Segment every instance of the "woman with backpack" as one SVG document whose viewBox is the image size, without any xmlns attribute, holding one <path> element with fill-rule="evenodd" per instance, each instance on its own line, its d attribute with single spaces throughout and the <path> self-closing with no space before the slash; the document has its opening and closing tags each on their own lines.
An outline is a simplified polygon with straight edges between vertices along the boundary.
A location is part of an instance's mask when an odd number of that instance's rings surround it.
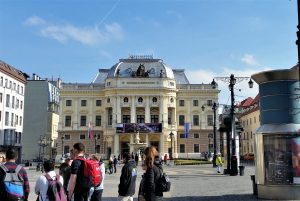
<svg viewBox="0 0 300 201">
<path fill-rule="evenodd" d="M 146 171 L 143 176 L 143 178 L 140 185 L 139 200 L 145 199 L 147 201 L 157 201 L 162 200 L 163 194 L 163 192 L 157 187 L 160 185 L 158 185 L 161 175 L 162 168 L 160 163 L 159 156 L 157 156 L 157 152 L 155 148 L 156 147 L 150 146 L 152 147 L 146 147 L 145 151 L 144 152 L 145 157 L 144 163 L 144 167 Z"/>
<path fill-rule="evenodd" d="M 59 192 L 62 198 L 61 200 L 67 200 L 64 190 L 63 185 L 63 177 L 56 174 L 56 172 L 54 170 L 54 162 L 49 160 L 50 161 L 44 161 L 43 165 L 45 173 L 45 175 L 42 175 L 37 179 L 35 187 L 35 192 L 38 196 L 38 200 L 41 201 L 47 201 L 52 200 L 54 200 L 50 198 L 57 195 L 50 194 L 52 195 L 48 194 L 55 191 L 51 191 L 50 188 L 55 188 L 57 184 L 58 185 L 62 188 L 60 188 L 61 191 Z"/>
</svg>

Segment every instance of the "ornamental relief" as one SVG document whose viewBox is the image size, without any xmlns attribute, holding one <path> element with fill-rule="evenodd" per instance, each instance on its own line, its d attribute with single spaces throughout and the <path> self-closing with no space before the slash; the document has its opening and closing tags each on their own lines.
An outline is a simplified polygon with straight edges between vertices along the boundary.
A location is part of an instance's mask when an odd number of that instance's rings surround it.
<svg viewBox="0 0 300 201">
<path fill-rule="evenodd" d="M 81 110 L 80 109 L 79 114 L 88 114 L 90 112 L 87 110 Z"/>
<path fill-rule="evenodd" d="M 66 110 L 65 109 L 64 114 L 72 114 L 73 112 L 73 110 Z"/>
</svg>

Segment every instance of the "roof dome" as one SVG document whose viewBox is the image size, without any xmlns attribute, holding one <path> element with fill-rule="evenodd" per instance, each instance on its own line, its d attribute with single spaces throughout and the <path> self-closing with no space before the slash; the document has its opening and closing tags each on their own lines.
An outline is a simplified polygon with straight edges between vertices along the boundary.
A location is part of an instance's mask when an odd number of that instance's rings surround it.
<svg viewBox="0 0 300 201">
<path fill-rule="evenodd" d="M 120 77 L 147 77 L 151 78 L 160 77 L 165 77 L 169 78 L 174 79 L 174 75 L 172 69 L 166 66 L 161 59 L 153 59 L 150 55 L 149 57 L 145 56 L 132 56 L 127 59 L 120 59 L 118 63 L 111 67 L 108 73 L 107 78 Z"/>
</svg>

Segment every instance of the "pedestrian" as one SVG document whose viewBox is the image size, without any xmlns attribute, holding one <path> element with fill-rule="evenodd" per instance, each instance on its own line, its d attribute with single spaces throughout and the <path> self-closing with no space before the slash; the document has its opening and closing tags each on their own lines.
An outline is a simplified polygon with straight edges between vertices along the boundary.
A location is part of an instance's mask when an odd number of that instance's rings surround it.
<svg viewBox="0 0 300 201">
<path fill-rule="evenodd" d="M 161 171 L 162 169 L 160 159 L 155 148 L 156 147 L 150 146 L 152 147 L 146 147 L 145 152 L 144 150 L 145 158 L 144 163 L 146 170 L 146 171 L 143 176 L 143 178 L 141 182 L 140 189 L 142 189 L 140 193 L 145 200 L 148 201 L 157 201 L 162 200 L 163 194 L 162 190 L 158 188 L 158 185 L 156 185 L 159 181 L 161 175 Z"/>
<path fill-rule="evenodd" d="M 166 153 L 164 156 L 164 164 L 167 165 L 168 155 Z"/>
<path fill-rule="evenodd" d="M 0 165 L 5 163 L 5 154 L 4 153 L 0 153 Z"/>
<path fill-rule="evenodd" d="M 8 174 L 7 171 L 14 172 L 16 172 L 19 168 L 19 174 L 18 174 L 23 180 L 23 190 L 24 194 L 21 200 L 26 201 L 28 200 L 28 198 L 30 191 L 29 183 L 27 173 L 25 169 L 21 166 L 17 164 L 16 165 L 17 154 L 14 148 L 8 148 L 5 155 L 6 159 L 6 163 L 2 164 L 0 170 L 0 200 L 6 201 L 9 200 L 7 196 L 8 195 L 5 190 L 4 187 L 4 177 Z M 3 168 L 7 170 L 6 171 L 4 170 L 3 169 Z"/>
<path fill-rule="evenodd" d="M 117 156 L 114 156 L 113 163 L 114 169 L 114 173 L 118 172 L 117 171 L 117 167 L 118 161 L 116 157 Z"/>
<path fill-rule="evenodd" d="M 135 155 L 135 158 L 136 166 L 138 166 L 139 157 L 137 152 Z"/>
<path fill-rule="evenodd" d="M 69 190 L 68 194 L 68 198 L 71 199 L 73 195 L 74 197 L 74 201 L 88 201 L 88 197 L 90 188 L 87 188 L 84 184 L 88 178 L 87 179 L 84 175 L 84 154 L 85 146 L 81 143 L 75 143 L 73 146 L 74 159 L 71 166 L 71 172 Z"/>
<path fill-rule="evenodd" d="M 112 157 L 110 157 L 109 162 L 109 174 L 112 174 L 113 172 L 113 161 Z"/>
<path fill-rule="evenodd" d="M 59 169 L 59 173 L 63 178 L 63 186 L 67 196 L 68 194 L 68 186 L 71 174 L 71 167 L 69 163 L 70 159 L 68 157 L 65 162 L 60 165 Z"/>
<path fill-rule="evenodd" d="M 57 180 L 61 183 L 62 187 L 64 183 L 63 177 L 56 174 L 55 170 L 54 172 L 54 167 L 55 165 L 53 161 L 47 160 L 49 161 L 44 161 L 43 166 L 44 172 L 45 170 L 45 175 L 41 175 L 37 180 L 35 186 L 35 192 L 38 196 L 38 200 L 41 201 L 49 201 L 48 195 L 47 195 L 49 183 L 47 176 L 52 179 L 54 180 L 59 179 Z"/>
<path fill-rule="evenodd" d="M 92 155 L 91 159 L 96 161 L 99 162 L 101 177 L 101 182 L 99 186 L 93 187 L 92 188 L 91 192 L 92 192 L 90 201 L 100 201 L 102 200 L 102 196 L 104 187 L 105 168 L 105 164 L 103 162 L 101 158 L 101 156 L 99 157 L 96 155 Z M 99 159 L 100 158 L 100 161 Z"/>
<path fill-rule="evenodd" d="M 133 201 L 133 196 L 135 193 L 135 189 L 137 173 L 137 168 L 134 160 L 131 160 L 131 157 L 129 153 L 125 153 L 124 152 L 123 157 L 124 166 L 122 167 L 120 179 L 120 183 L 118 187 L 119 199 L 121 201 Z"/>
<path fill-rule="evenodd" d="M 221 153 L 218 153 L 216 158 L 216 162 L 215 160 L 217 167 L 217 172 L 220 173 L 221 172 L 221 168 L 223 164 L 221 156 Z"/>
</svg>

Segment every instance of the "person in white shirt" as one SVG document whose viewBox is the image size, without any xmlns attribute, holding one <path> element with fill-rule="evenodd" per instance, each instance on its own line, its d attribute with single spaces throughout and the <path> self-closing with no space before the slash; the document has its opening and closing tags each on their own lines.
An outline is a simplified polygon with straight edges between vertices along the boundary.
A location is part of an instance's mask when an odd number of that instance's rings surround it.
<svg viewBox="0 0 300 201">
<path fill-rule="evenodd" d="M 48 197 L 47 196 L 47 192 L 49 183 L 45 175 L 41 175 L 37 180 L 36 182 L 35 189 L 35 193 L 38 195 L 39 201 L 49 201 Z M 45 161 L 43 164 L 44 169 L 45 173 L 49 175 L 53 180 L 56 179 L 57 175 L 55 171 L 54 170 L 54 162 L 52 161 Z M 62 185 L 63 187 L 63 177 L 61 176 L 59 176 L 59 181 Z"/>
<path fill-rule="evenodd" d="M 98 156 L 94 155 L 92 155 L 91 159 L 96 161 L 99 162 L 100 167 L 101 175 L 102 180 L 100 185 L 96 187 L 92 187 L 92 188 L 90 192 L 90 201 L 101 201 L 102 199 L 102 195 L 104 187 L 105 168 L 105 165 L 101 158 L 101 155 L 98 159 Z M 99 160 L 100 157 L 100 162 Z"/>
</svg>

